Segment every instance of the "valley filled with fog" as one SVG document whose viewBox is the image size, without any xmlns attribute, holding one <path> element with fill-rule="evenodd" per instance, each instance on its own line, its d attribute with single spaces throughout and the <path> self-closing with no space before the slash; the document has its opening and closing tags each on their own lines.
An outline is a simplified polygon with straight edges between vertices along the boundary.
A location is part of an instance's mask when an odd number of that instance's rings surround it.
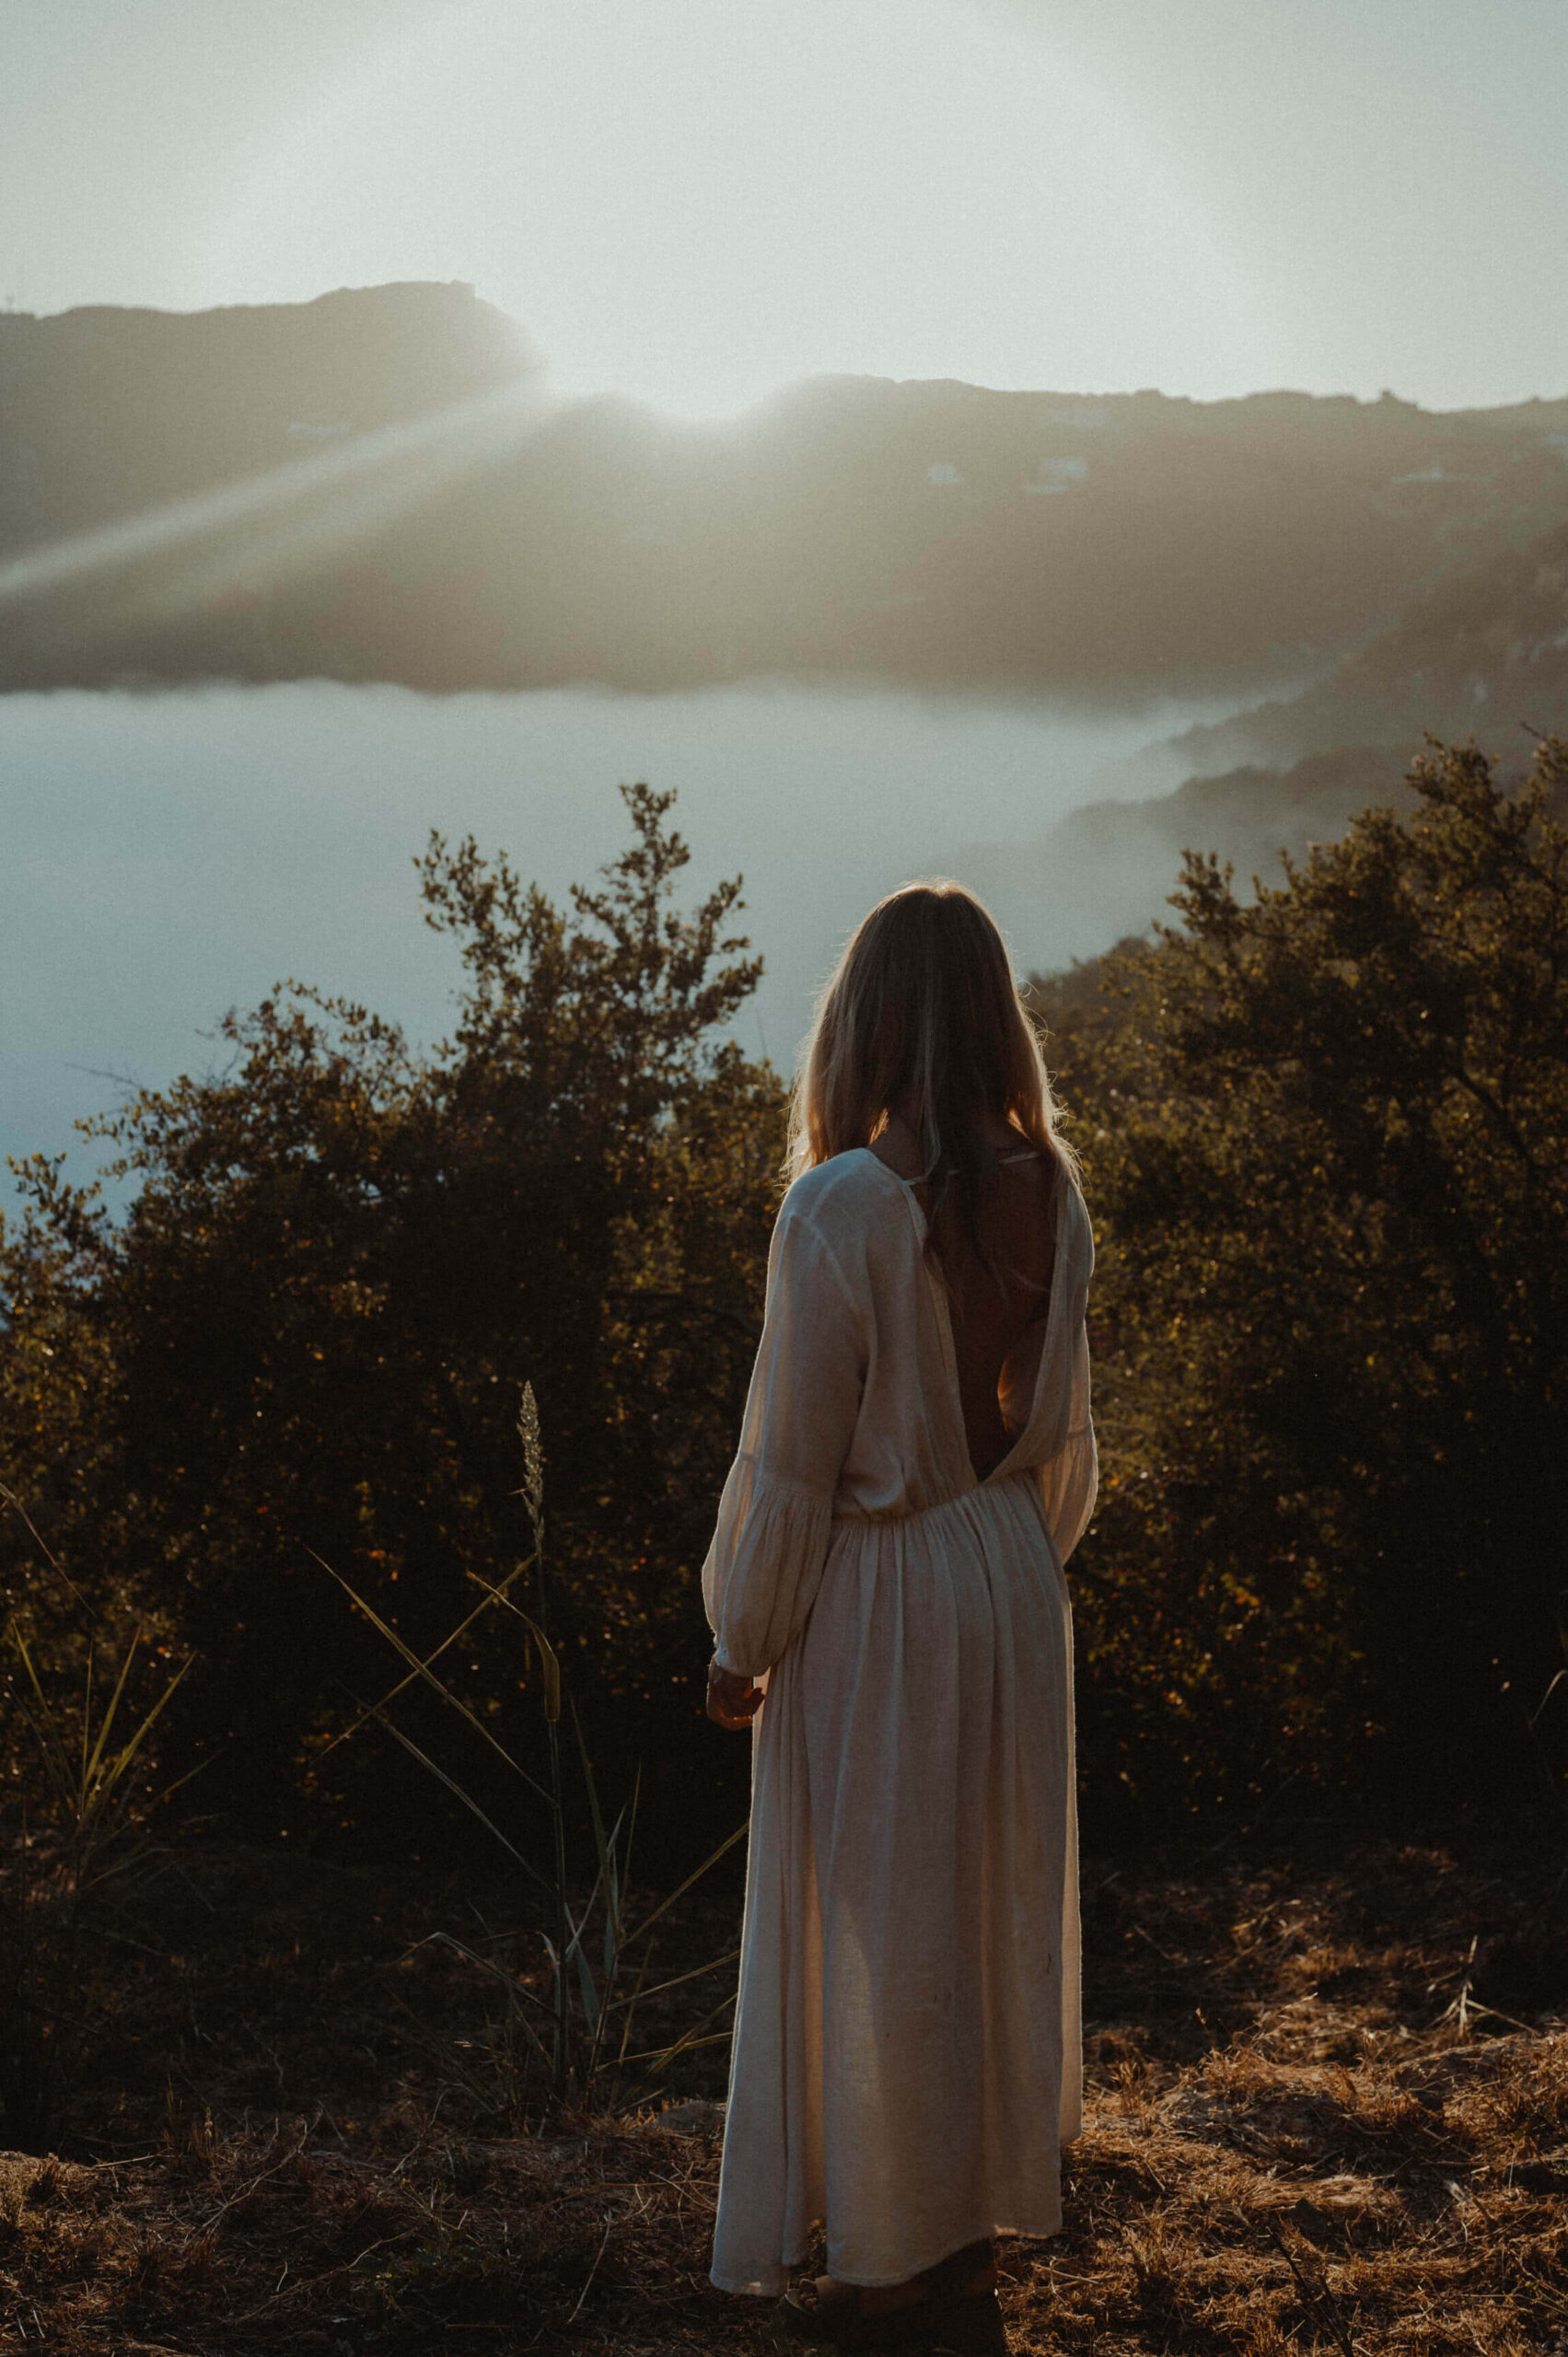
<svg viewBox="0 0 1568 2357">
<path fill-rule="evenodd" d="M 642 778 L 679 792 L 678 821 L 692 850 L 691 897 L 721 876 L 745 874 L 748 929 L 767 970 L 742 1028 L 744 1044 L 789 1068 L 816 990 L 848 929 L 877 896 L 915 874 L 951 873 L 984 890 L 1006 928 L 1020 971 L 1103 949 L 1117 930 L 1060 875 L 1046 897 L 1008 850 L 1088 801 L 1159 793 L 1183 773 L 1165 738 L 1235 708 L 1223 699 L 1130 708 L 758 683 L 652 697 L 584 689 L 428 698 L 397 687 L 314 682 L 151 692 L 65 691 L 0 698 L 0 778 L 10 848 L 0 1142 L 8 1154 L 67 1147 L 74 1118 L 111 1108 L 129 1085 L 207 1068 L 221 1051 L 212 1035 L 226 1008 L 251 1005 L 285 975 L 361 1001 L 430 1043 L 449 1025 L 459 973 L 454 950 L 424 927 L 412 862 L 433 826 L 454 839 L 468 830 L 558 898 L 616 853 L 626 837 L 617 784 Z M 1156 915 L 1169 877 L 1162 869 L 1122 878 Z"/>
<path fill-rule="evenodd" d="M 1203 404 L 1151 391 L 1101 396 L 835 376 L 798 384 L 729 423 L 693 426 L 612 400 L 549 400 L 528 337 L 464 283 L 412 283 L 185 316 L 99 307 L 48 318 L 0 309 L 0 809 L 6 828 L 0 1023 L 0 1151 L 57 1151 L 131 1087 L 211 1067 L 218 1022 L 289 976 L 366 1004 L 432 1044 L 453 1016 L 459 960 L 423 923 L 412 864 L 432 829 L 475 839 L 559 899 L 626 842 L 619 783 L 673 789 L 693 858 L 690 894 L 740 872 L 764 981 L 740 1019 L 744 1045 L 790 1069 L 818 985 L 867 904 L 910 876 L 947 872 L 980 890 L 1006 929 L 1019 971 L 1062 968 L 1159 917 L 1188 846 L 1232 859 L 1243 887 L 1376 802 L 1400 803 L 1425 732 L 1469 736 L 1516 765 L 1530 732 L 1568 726 L 1568 400 L 1463 412 L 1280 391 Z"/>
</svg>

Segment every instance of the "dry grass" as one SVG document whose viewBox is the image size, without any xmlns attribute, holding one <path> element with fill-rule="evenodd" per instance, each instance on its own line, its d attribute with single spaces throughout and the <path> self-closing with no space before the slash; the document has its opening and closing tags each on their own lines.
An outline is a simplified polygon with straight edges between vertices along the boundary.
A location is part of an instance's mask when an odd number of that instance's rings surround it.
<svg viewBox="0 0 1568 2357">
<path fill-rule="evenodd" d="M 116 1926 L 118 1970 L 98 2061 L 62 2158 L 0 2158 L 0 2346 L 66 2356 L 389 2351 L 758 2351 L 767 2344 L 761 2313 L 706 2286 L 722 2058 L 693 2058 L 675 2110 L 563 2122 L 551 2136 L 518 2136 L 485 2107 L 478 2064 L 483 1999 L 477 1977 L 410 1938 L 460 1916 L 466 1891 L 215 1847 L 192 1855 Z M 1004 2247 L 1005 2299 L 1017 2352 L 1359 2352 L 1568 2357 L 1568 1941 L 1538 1859 L 1365 1844 L 1350 1858 L 1312 1857 L 1086 1870 L 1091 2104 L 1068 2171 L 1066 2233 L 1051 2243 Z M 731 1894 L 673 1935 L 668 1967 L 719 1947 Z"/>
</svg>

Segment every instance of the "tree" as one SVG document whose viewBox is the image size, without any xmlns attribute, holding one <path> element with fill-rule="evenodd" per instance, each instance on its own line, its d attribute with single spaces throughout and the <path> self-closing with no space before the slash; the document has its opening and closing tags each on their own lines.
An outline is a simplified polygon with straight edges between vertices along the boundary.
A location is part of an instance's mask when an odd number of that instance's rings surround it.
<svg viewBox="0 0 1568 2357">
<path fill-rule="evenodd" d="M 312 1557 L 340 1569 L 414 1645 L 434 1645 L 477 1599 L 464 1573 L 493 1575 L 520 1554 L 514 1426 L 520 1383 L 534 1382 L 551 1462 L 553 1560 L 565 1584 L 564 1646 L 587 1712 L 630 1752 L 697 1721 L 701 1623 L 694 1585 L 754 1347 L 782 1130 L 779 1082 L 724 1036 L 761 970 L 728 928 L 740 886 L 720 885 L 688 917 L 672 905 L 687 847 L 666 822 L 673 796 L 628 788 L 632 846 L 563 910 L 467 839 L 454 850 L 434 834 L 419 867 L 427 921 L 457 940 L 467 979 L 455 1036 L 424 1057 L 374 1015 L 292 984 L 222 1028 L 234 1053 L 226 1070 L 145 1094 L 104 1130 L 143 1184 L 119 1229 L 34 1166 L 31 1218 L 6 1252 L 7 1312 L 29 1367 L 10 1404 L 7 1452 L 40 1479 L 74 1414 L 91 1442 L 51 1540 L 75 1577 L 148 1596 L 198 1652 L 177 1728 L 185 1747 L 216 1754 L 207 1782 L 264 1828 L 285 1821 L 303 1792 L 362 1824 L 380 1807 L 386 1761 L 354 1790 L 356 1750 L 322 1754 L 386 1662 Z M 90 1365 L 72 1411 L 39 1353 L 66 1304 Z M 454 1666 L 486 1711 L 514 1709 L 517 1678 L 477 1654 Z"/>
<path fill-rule="evenodd" d="M 230 1067 L 143 1097 L 110 1132 L 144 1184 L 122 1227 L 36 1165 L 28 1220 L 4 1245 L 3 1478 L 41 1504 L 62 1567 L 104 1613 L 153 1614 L 200 1656 L 179 1695 L 179 1740 L 261 1830 L 301 1813 L 394 1831 L 426 1795 L 371 1750 L 326 1747 L 386 1672 L 383 1652 L 311 1558 L 324 1556 L 417 1647 L 443 1639 L 475 1590 L 521 1553 L 514 1418 L 520 1382 L 534 1381 L 546 1423 L 560 1646 L 605 1774 L 644 1756 L 698 1805 L 698 1572 L 754 1345 L 783 1129 L 780 1084 L 725 1037 L 759 970 L 727 932 L 737 885 L 679 915 L 673 888 L 687 857 L 661 796 L 635 787 L 631 848 L 563 910 L 472 845 L 432 841 L 420 869 L 428 920 L 458 943 L 466 981 L 454 1039 L 423 1056 L 371 1015 L 291 986 L 226 1026 Z M 1087 1173 L 1100 1249 L 1094 1307 L 1103 1504 L 1075 1564 L 1087 1811 L 1104 1826 L 1118 1791 L 1146 1811 L 1296 1789 L 1400 1791 L 1428 1803 L 1561 1774 L 1568 1748 L 1568 1680 L 1527 1731 L 1562 1655 L 1556 1627 L 1568 1501 L 1568 747 L 1550 741 L 1518 792 L 1473 748 L 1433 750 L 1414 770 L 1415 812 L 1375 811 L 1245 903 L 1214 859 L 1189 854 L 1169 927 L 1109 962 L 1038 986 Z M 462 1691 L 525 1753 L 534 1722 L 508 1670 L 480 1651 L 444 1661 Z M 44 1635 L 55 1606 L 16 1560 L 11 1596 Z"/>
<path fill-rule="evenodd" d="M 1083 1558 L 1086 1646 L 1108 1766 L 1139 1782 L 1175 1751 L 1196 1793 L 1271 1789 L 1294 1771 L 1332 1782 L 1354 1768 L 1432 1798 L 1510 1786 L 1543 1764 L 1525 1728 L 1563 1655 L 1558 1638 L 1568 1472 L 1568 837 L 1550 814 L 1568 787 L 1568 745 L 1546 740 L 1524 790 L 1508 794 L 1480 750 L 1434 747 L 1411 772 L 1421 806 L 1408 819 L 1376 809 L 1245 904 L 1217 860 L 1190 853 L 1173 903 L 1183 921 L 1110 977 L 1121 1017 L 1109 1030 L 1085 1013 L 1082 976 L 1062 992 L 1064 1063 L 1099 1225 L 1106 1480 L 1102 1512 Z M 1536 1735 L 1562 1736 L 1563 1712 Z"/>
</svg>

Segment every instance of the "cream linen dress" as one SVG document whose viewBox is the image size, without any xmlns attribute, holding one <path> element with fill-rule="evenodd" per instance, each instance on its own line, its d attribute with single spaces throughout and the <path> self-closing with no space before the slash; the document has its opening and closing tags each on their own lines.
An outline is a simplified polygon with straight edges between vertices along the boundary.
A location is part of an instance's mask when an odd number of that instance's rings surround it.
<svg viewBox="0 0 1568 2357">
<path fill-rule="evenodd" d="M 947 1293 L 924 1255 L 925 1222 L 914 1190 L 865 1147 L 812 1168 L 789 1189 L 772 1239 L 763 1335 L 703 1585 L 722 1665 L 767 1682 L 753 1739 L 752 1805 L 740 1970 L 712 2281 L 730 2292 L 779 2293 L 824 2219 L 830 2272 L 856 2285 L 899 2282 L 998 2230 L 1044 2236 L 1060 2227 L 1060 2148 L 1079 2128 L 1081 2069 L 1071 1620 L 1063 1566 L 1086 1523 L 1097 1489 L 1084 1313 L 1094 1253 L 1086 1206 L 1064 1174 L 1056 1190 L 1056 1248 L 1049 1306 L 1007 1363 L 1000 1395 L 1014 1445 L 982 1481 L 968 1458 Z"/>
</svg>

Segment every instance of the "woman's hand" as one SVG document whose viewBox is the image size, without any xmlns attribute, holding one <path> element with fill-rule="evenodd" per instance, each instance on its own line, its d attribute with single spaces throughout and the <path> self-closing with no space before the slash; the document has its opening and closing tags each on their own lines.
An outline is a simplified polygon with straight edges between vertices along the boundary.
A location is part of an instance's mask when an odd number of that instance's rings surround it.
<svg viewBox="0 0 1568 2357">
<path fill-rule="evenodd" d="M 765 1700 L 763 1692 L 746 1675 L 724 1668 L 715 1659 L 709 1664 L 706 1708 L 707 1715 L 721 1726 L 734 1730 L 747 1727 Z"/>
</svg>

